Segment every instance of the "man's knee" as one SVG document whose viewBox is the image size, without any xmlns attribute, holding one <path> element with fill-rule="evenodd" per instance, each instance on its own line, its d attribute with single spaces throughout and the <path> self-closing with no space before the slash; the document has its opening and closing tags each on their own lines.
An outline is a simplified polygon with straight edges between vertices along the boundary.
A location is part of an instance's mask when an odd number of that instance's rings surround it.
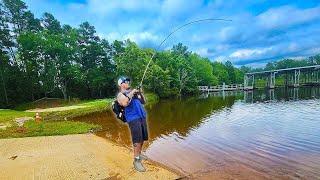
<svg viewBox="0 0 320 180">
<path fill-rule="evenodd" d="M 140 143 L 133 143 L 133 146 L 136 147 L 142 147 L 143 142 L 138 142 Z"/>
</svg>

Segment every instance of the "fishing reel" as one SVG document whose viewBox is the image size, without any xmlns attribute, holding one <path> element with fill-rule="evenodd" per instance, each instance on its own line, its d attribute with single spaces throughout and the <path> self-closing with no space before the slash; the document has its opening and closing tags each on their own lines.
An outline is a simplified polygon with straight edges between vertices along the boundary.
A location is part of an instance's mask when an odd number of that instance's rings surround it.
<svg viewBox="0 0 320 180">
<path fill-rule="evenodd" d="M 135 93 L 134 94 L 134 98 L 138 98 L 142 104 L 145 104 L 145 102 L 144 98 L 142 94 L 142 88 L 140 84 L 136 89 L 139 91 Z"/>
<path fill-rule="evenodd" d="M 140 99 L 140 97 L 142 93 L 142 89 L 140 85 L 136 88 L 138 91 L 139 92 L 135 92 L 134 95 L 134 96 L 138 96 Z"/>
</svg>

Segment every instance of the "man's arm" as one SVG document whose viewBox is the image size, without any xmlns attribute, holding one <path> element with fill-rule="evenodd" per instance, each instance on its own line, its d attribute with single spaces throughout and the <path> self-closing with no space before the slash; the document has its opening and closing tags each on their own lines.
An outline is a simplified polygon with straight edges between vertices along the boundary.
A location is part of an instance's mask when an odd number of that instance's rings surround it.
<svg viewBox="0 0 320 180">
<path fill-rule="evenodd" d="M 125 107 L 129 105 L 131 99 L 123 94 L 124 93 L 119 92 L 121 93 L 118 93 L 117 98 L 118 103 L 122 106 Z"/>
<path fill-rule="evenodd" d="M 125 107 L 128 106 L 132 98 L 137 91 L 136 89 L 133 89 L 131 92 L 126 95 L 124 95 L 124 94 L 120 92 L 119 94 L 118 92 L 117 99 L 117 100 L 121 106 Z"/>
<path fill-rule="evenodd" d="M 138 94 L 138 98 L 139 98 L 141 103 L 144 104 L 146 103 L 146 100 L 144 94 L 143 96 L 143 92 L 139 92 Z"/>
</svg>

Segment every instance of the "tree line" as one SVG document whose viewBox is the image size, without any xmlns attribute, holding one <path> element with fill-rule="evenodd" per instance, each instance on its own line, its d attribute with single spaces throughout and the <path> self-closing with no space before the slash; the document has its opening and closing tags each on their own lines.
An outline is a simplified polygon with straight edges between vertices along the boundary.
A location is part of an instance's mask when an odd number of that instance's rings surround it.
<svg viewBox="0 0 320 180">
<path fill-rule="evenodd" d="M 245 73 L 250 72 L 271 71 L 270 70 L 284 69 L 288 68 L 301 67 L 307 66 L 320 65 L 320 54 L 312 56 L 302 59 L 285 59 L 273 62 L 268 62 L 265 66 L 264 68 L 251 68 L 246 66 L 242 66 L 240 69 L 241 71 Z"/>
<path fill-rule="evenodd" d="M 132 86 L 137 86 L 141 79 L 145 68 L 152 55 L 156 53 L 145 78 L 143 86 L 145 90 L 153 92 L 162 97 L 169 97 L 196 93 L 198 85 L 209 85 L 242 83 L 244 73 L 255 70 L 244 66 L 240 68 L 234 67 L 230 61 L 224 62 L 213 62 L 193 52 L 189 51 L 187 47 L 180 43 L 176 44 L 170 50 L 159 51 L 149 48 L 140 48 L 136 43 L 129 40 L 121 41 L 117 40 L 110 42 L 98 36 L 94 27 L 85 21 L 76 28 L 69 25 L 62 25 L 51 13 L 44 13 L 41 18 L 36 18 L 23 1 L 19 0 L 1 0 L 0 5 L 0 108 L 10 107 L 20 103 L 29 102 L 45 97 L 74 98 L 88 99 L 110 97 L 114 96 L 117 90 L 116 79 L 121 75 L 129 76 L 132 80 Z M 279 64 L 268 64 L 265 68 L 277 68 Z"/>
</svg>

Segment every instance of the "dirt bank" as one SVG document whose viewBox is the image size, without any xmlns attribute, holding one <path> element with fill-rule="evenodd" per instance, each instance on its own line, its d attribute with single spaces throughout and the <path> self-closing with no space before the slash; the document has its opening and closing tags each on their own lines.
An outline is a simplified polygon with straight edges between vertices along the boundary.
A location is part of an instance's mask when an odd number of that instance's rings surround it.
<svg viewBox="0 0 320 180">
<path fill-rule="evenodd" d="M 0 139 L 0 179 L 110 179 L 175 179 L 180 176 L 163 168 L 155 165 L 150 162 L 145 162 L 147 172 L 141 173 L 135 171 L 132 166 L 132 153 L 127 149 L 114 144 L 106 140 L 91 134 L 84 134 L 80 135 L 55 136 L 41 137 L 34 137 L 10 139 Z"/>
</svg>

